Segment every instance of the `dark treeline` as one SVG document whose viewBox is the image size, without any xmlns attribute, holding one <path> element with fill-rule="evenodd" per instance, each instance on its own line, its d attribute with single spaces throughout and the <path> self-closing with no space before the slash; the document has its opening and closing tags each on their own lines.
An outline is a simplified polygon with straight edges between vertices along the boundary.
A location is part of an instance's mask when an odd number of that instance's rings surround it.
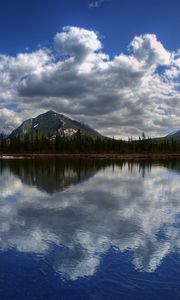
<svg viewBox="0 0 180 300">
<path fill-rule="evenodd" d="M 68 158 L 50 157 L 48 158 L 39 158 L 11 159 L 0 159 L 0 174 L 9 169 L 11 173 L 20 178 L 22 182 L 28 185 L 34 186 L 51 194 L 52 193 L 60 191 L 67 188 L 70 184 L 76 184 L 81 181 L 86 180 L 93 176 L 99 171 L 108 167 L 116 165 L 109 160 L 91 160 L 79 158 Z M 123 161 L 117 165 L 123 166 Z"/>
<path fill-rule="evenodd" d="M 49 136 L 39 136 L 38 133 L 35 135 L 25 135 L 22 139 L 20 136 L 9 139 L 0 139 L 0 154 L 11 153 L 47 153 L 45 154 L 52 153 L 117 153 L 121 154 L 140 153 L 176 153 L 180 152 L 180 142 L 178 142 L 172 138 L 164 139 L 156 139 L 146 138 L 144 134 L 137 140 L 129 139 L 128 141 L 105 138 L 100 137 L 94 138 L 87 136 L 81 134 L 80 129 L 77 134 L 73 137 L 69 138 L 58 135 L 58 134 L 53 138 Z"/>
</svg>

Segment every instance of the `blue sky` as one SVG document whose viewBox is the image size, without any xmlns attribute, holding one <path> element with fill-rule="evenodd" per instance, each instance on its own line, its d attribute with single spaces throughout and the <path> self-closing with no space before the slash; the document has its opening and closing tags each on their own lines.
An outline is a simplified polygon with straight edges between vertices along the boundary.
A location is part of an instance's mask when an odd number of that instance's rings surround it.
<svg viewBox="0 0 180 300">
<path fill-rule="evenodd" d="M 126 47 L 134 36 L 145 33 L 155 33 L 164 45 L 170 50 L 174 50 L 180 47 L 180 42 L 179 38 L 180 32 L 180 19 L 179 15 L 180 7 L 180 1 L 176 0 L 168 1 L 170 0 L 125 0 L 113 0 L 105 1 L 97 8 L 89 8 L 90 3 L 97 2 L 93 0 L 50 0 L 33 0 L 29 1 L 19 0 L 1 0 L 0 5 L 0 29 L 1 45 L 0 47 L 1 53 L 15 54 L 20 51 L 24 51 L 27 47 L 33 50 L 39 44 L 45 44 L 51 41 L 54 34 L 60 30 L 64 26 L 70 25 L 82 27 L 99 31 L 104 38 L 103 43 L 106 51 L 112 54 L 116 54 L 122 51 L 126 51 Z"/>
<path fill-rule="evenodd" d="M 160 135 L 180 127 L 180 102 L 179 87 L 180 71 L 180 20 L 179 16 L 180 6 L 180 1 L 176 0 L 123 1 L 119 0 L 58 0 L 45 1 L 1 0 L 0 6 L 0 131 L 9 132 L 18 125 L 26 118 L 31 117 L 48 109 L 52 109 L 88 123 L 104 134 L 117 137 L 138 136 L 144 131 L 148 135 L 155 136 Z"/>
</svg>

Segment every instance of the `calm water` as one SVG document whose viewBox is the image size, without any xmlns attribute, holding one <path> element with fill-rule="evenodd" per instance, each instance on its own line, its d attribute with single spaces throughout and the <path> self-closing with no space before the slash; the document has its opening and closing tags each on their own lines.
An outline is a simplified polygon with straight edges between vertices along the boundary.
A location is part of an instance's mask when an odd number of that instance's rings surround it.
<svg viewBox="0 0 180 300">
<path fill-rule="evenodd" d="M 57 300 L 89 300 L 115 300 L 124 299 L 133 300 L 180 299 L 180 160 L 156 163 L 144 162 L 134 164 L 122 162 L 112 163 L 104 161 L 70 160 L 25 160 L 1 159 L 0 165 L 0 300 L 17 300 L 40 299 Z"/>
</svg>

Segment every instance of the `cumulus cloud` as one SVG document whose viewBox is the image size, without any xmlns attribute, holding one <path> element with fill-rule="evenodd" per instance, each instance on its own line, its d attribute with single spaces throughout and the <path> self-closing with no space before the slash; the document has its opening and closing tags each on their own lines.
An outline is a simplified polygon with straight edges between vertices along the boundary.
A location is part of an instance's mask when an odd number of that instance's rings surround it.
<svg viewBox="0 0 180 300">
<path fill-rule="evenodd" d="M 170 63 L 171 55 L 163 46 L 157 39 L 156 35 L 152 34 L 145 34 L 145 35 L 137 37 L 134 38 L 130 45 L 132 47 L 134 55 L 138 60 L 142 61 L 148 65 L 146 66 L 163 65 L 169 65 Z"/>
<path fill-rule="evenodd" d="M 63 32 L 59 33 L 56 34 L 54 40 L 55 49 L 62 55 L 62 54 L 71 55 L 82 60 L 86 59 L 87 56 L 92 53 L 102 48 L 101 42 L 99 40 L 96 33 L 93 31 L 91 31 L 76 27 L 71 27 L 67 26 L 69 27 L 64 27 Z"/>
<path fill-rule="evenodd" d="M 2 133 L 11 132 L 14 128 L 16 126 L 19 124 L 20 124 L 20 118 L 18 118 L 17 114 L 9 109 L 3 108 L 1 109 L 0 110 L 0 117 L 1 131 Z"/>
<path fill-rule="evenodd" d="M 90 124 L 104 134 L 117 137 L 138 136 L 144 131 L 146 135 L 153 136 L 163 134 L 167 129 L 179 127 L 180 105 L 179 87 L 180 61 L 179 50 L 171 52 L 166 49 L 154 34 L 147 34 L 134 37 L 128 48 L 129 54 L 121 53 L 111 58 L 103 49 L 103 45 L 97 32 L 77 27 L 65 26 L 63 30 L 54 36 L 52 48 L 43 48 L 31 53 L 21 53 L 14 57 L 0 55 L 0 76 L 1 110 L 11 103 L 17 105 L 20 112 L 15 114 L 22 120 L 49 109 L 53 109 L 61 113 L 68 114 L 75 118 Z M 1 121 L 0 126 L 5 127 Z M 12 122 L 11 127 L 16 125 Z"/>
<path fill-rule="evenodd" d="M 133 254 L 131 262 L 133 267 L 138 271 L 153 272 L 163 263 L 163 259 L 172 252 L 179 253 L 180 245 L 179 241 L 180 231 L 177 225 L 178 219 L 178 213 L 180 209 L 179 198 L 180 189 L 178 172 L 180 166 L 173 164 L 174 170 L 169 170 L 163 166 L 154 166 L 150 168 L 142 168 L 139 164 L 131 165 L 125 164 L 121 166 L 116 165 L 104 168 L 95 174 L 96 167 L 91 165 L 88 170 L 84 169 L 76 169 L 74 165 L 69 164 L 63 169 L 61 165 L 55 167 L 50 163 L 47 168 L 43 165 L 43 170 L 31 163 L 31 177 L 27 167 L 16 169 L 13 164 L 5 162 L 4 168 L 1 162 L 2 173 L 0 179 L 1 198 L 0 203 L 1 207 L 0 216 L 0 249 L 4 251 L 12 247 L 19 252 L 31 252 L 35 254 L 50 255 L 53 259 L 53 267 L 61 276 L 73 280 L 81 277 L 94 275 L 100 263 L 102 255 L 106 254 L 113 247 L 121 253 L 129 251 Z M 56 188 L 51 194 L 47 193 L 45 175 L 49 177 L 50 187 L 52 182 Z M 51 247 L 54 243 L 57 247 L 55 252 L 51 253 Z M 74 178 L 79 178 L 80 182 L 72 185 Z M 53 175 L 59 180 L 51 180 Z M 67 251 L 61 251 L 62 247 L 61 246 Z"/>
<path fill-rule="evenodd" d="M 107 1 L 108 0 L 96 0 L 98 1 L 90 2 L 88 6 L 90 7 L 88 8 L 99 8 L 103 3 Z"/>
</svg>

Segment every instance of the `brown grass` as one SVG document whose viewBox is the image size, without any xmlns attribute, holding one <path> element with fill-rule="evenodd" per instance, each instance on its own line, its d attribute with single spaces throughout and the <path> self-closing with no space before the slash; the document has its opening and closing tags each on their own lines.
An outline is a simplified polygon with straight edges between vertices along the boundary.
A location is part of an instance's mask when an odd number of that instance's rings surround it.
<svg viewBox="0 0 180 300">
<path fill-rule="evenodd" d="M 0 154 L 0 157 L 9 157 L 9 156 L 17 158 L 19 157 L 30 158 L 46 158 L 50 157 L 71 158 L 80 158 L 97 159 L 101 159 L 122 160 L 129 160 L 150 159 L 165 159 L 176 158 L 180 158 L 180 153 L 148 153 L 118 154 L 112 154 L 106 153 L 108 154 L 93 153 L 95 154 L 89 153 L 79 153 L 75 154 L 65 153 L 56 154 L 52 153 L 53 154 L 47 153 L 48 154 L 36 153 L 28 153 L 22 154 L 12 153 L 6 154 Z"/>
</svg>

